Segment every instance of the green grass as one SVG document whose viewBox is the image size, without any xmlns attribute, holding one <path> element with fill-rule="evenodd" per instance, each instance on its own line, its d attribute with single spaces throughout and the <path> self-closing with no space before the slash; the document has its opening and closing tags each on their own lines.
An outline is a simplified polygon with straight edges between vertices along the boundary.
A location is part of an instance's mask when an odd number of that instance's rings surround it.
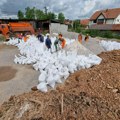
<svg viewBox="0 0 120 120">
<path fill-rule="evenodd" d="M 81 33 L 85 35 L 88 34 L 92 37 L 98 37 L 107 38 L 114 39 L 112 38 L 116 39 L 119 39 L 120 41 L 120 34 L 110 31 L 105 31 L 95 30 L 91 30 L 87 29 L 89 30 L 82 30 Z"/>
<path fill-rule="evenodd" d="M 0 34 L 0 41 L 5 41 L 6 40 L 4 36 Z"/>
</svg>

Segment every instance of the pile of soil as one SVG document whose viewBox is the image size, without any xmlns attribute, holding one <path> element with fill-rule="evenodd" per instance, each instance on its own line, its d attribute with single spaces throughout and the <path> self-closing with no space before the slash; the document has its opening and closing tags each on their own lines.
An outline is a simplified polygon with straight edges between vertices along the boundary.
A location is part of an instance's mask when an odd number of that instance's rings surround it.
<svg viewBox="0 0 120 120">
<path fill-rule="evenodd" d="M 3 102 L 5 103 L 1 105 L 0 110 L 0 120 L 119 120 L 120 118 L 120 50 L 116 50 L 116 51 L 107 52 L 102 53 L 99 55 L 103 60 L 101 64 L 88 69 L 81 70 L 73 74 L 71 74 L 64 84 L 60 85 L 55 89 L 57 90 L 51 90 L 50 92 L 46 93 L 42 93 L 39 91 L 31 91 L 30 93 L 26 93 L 16 97 L 17 96 L 12 96 L 9 100 L 8 102 Z"/>
<path fill-rule="evenodd" d="M 0 82 L 5 81 L 11 80 L 11 79 L 15 77 L 17 70 L 12 68 L 11 66 L 4 66 L 0 67 Z"/>
</svg>

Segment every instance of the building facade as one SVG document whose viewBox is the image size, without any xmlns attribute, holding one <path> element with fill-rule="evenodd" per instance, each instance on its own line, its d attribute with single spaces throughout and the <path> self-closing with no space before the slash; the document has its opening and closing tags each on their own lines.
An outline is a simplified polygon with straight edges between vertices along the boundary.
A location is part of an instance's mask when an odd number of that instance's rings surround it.
<svg viewBox="0 0 120 120">
<path fill-rule="evenodd" d="M 120 8 L 116 8 L 112 9 L 109 9 L 97 11 L 91 16 L 89 24 L 89 29 L 104 30 L 116 31 L 120 31 Z"/>
<path fill-rule="evenodd" d="M 120 8 L 116 8 L 114 9 L 109 9 L 97 11 L 91 16 L 90 20 L 89 25 L 98 24 L 120 24 Z"/>
</svg>

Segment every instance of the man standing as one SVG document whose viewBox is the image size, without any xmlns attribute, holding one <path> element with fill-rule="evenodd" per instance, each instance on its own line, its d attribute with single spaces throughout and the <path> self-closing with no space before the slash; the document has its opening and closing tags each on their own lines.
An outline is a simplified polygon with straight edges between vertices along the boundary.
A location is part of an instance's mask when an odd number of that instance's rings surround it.
<svg viewBox="0 0 120 120">
<path fill-rule="evenodd" d="M 52 43 L 50 38 L 48 34 L 47 36 L 47 40 L 46 38 L 45 44 L 48 49 L 52 49 L 51 48 Z"/>
<path fill-rule="evenodd" d="M 82 35 L 80 33 L 78 36 L 78 40 L 81 44 L 82 42 Z"/>
<path fill-rule="evenodd" d="M 37 36 L 37 37 L 40 42 L 44 42 L 44 38 L 40 32 Z"/>
<path fill-rule="evenodd" d="M 62 50 L 64 48 L 66 44 L 66 40 L 62 37 L 62 34 L 59 34 L 59 41 L 60 39 Z"/>
<path fill-rule="evenodd" d="M 89 38 L 89 37 L 88 33 L 85 37 L 84 41 L 88 42 Z"/>
<path fill-rule="evenodd" d="M 56 52 L 58 51 L 59 40 L 57 36 L 56 39 L 54 42 L 54 44 Z"/>
</svg>

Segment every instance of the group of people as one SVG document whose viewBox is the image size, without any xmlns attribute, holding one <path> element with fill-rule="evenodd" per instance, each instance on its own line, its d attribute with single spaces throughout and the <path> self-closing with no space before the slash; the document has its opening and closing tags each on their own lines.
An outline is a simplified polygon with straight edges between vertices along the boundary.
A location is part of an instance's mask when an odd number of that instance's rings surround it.
<svg viewBox="0 0 120 120">
<path fill-rule="evenodd" d="M 78 40 L 81 44 L 82 42 L 82 38 L 83 40 L 82 35 L 83 34 L 79 34 L 78 36 Z M 89 39 L 89 35 L 87 34 L 84 39 L 85 42 L 86 40 L 86 43 Z"/>
<path fill-rule="evenodd" d="M 54 46 L 56 51 L 58 51 L 59 48 L 63 48 L 62 49 L 66 46 L 66 40 L 64 39 L 62 34 L 59 34 L 56 38 L 56 40 L 54 42 Z M 45 44 L 49 51 L 50 50 L 51 50 L 52 43 L 50 37 L 50 35 L 47 35 L 47 37 L 45 41 Z M 25 42 L 26 42 L 29 37 L 29 35 L 28 34 L 24 35 L 22 32 L 20 35 L 19 33 L 17 37 L 20 39 L 22 39 L 23 38 Z M 41 33 L 40 31 L 37 36 L 38 40 L 42 43 L 44 42 L 44 37 Z M 78 40 L 81 44 L 82 42 L 82 38 L 83 40 L 82 34 L 79 34 L 78 36 Z M 86 40 L 86 43 L 89 39 L 89 35 L 87 34 L 84 39 L 85 42 Z"/>
<path fill-rule="evenodd" d="M 22 39 L 26 42 L 29 38 L 31 34 L 32 33 L 26 32 L 28 33 L 18 33 L 17 32 L 16 37 L 21 40 Z"/>
<path fill-rule="evenodd" d="M 62 34 L 59 34 L 56 38 L 56 40 L 54 42 L 55 49 L 57 52 L 60 46 L 61 46 L 62 50 L 64 48 L 66 44 L 66 40 L 63 38 Z M 47 35 L 47 37 L 45 41 L 45 44 L 48 49 L 51 49 L 52 43 L 49 35 Z M 44 36 L 43 38 L 42 34 L 39 33 L 37 36 L 38 39 L 41 43 L 44 42 Z"/>
<path fill-rule="evenodd" d="M 60 47 L 63 49 L 66 45 L 66 40 L 64 39 L 62 34 L 59 34 L 56 38 L 56 40 L 54 42 L 55 49 L 57 52 Z M 45 44 L 48 49 L 51 49 L 52 43 L 49 35 L 47 35 L 47 37 L 45 41 Z M 38 36 L 37 37 L 40 42 L 44 42 L 44 36 L 43 38 L 42 34 L 38 34 Z M 78 36 L 78 40 L 81 44 L 82 42 L 82 38 L 83 40 L 82 35 L 83 34 L 79 34 Z M 85 42 L 86 40 L 86 43 L 89 39 L 89 35 L 87 34 L 84 39 Z"/>
</svg>

